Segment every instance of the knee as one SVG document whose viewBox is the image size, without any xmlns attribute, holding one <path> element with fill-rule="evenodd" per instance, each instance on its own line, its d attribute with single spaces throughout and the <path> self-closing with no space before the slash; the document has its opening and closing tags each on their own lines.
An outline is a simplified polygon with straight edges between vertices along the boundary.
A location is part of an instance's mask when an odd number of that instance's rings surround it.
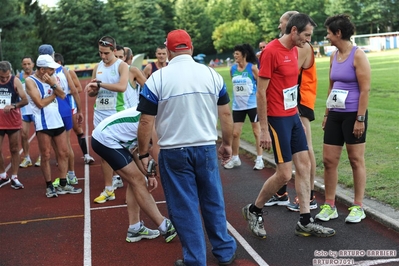
<svg viewBox="0 0 399 266">
<path fill-rule="evenodd" d="M 242 131 L 233 131 L 233 138 L 240 138 L 241 132 Z"/>
</svg>

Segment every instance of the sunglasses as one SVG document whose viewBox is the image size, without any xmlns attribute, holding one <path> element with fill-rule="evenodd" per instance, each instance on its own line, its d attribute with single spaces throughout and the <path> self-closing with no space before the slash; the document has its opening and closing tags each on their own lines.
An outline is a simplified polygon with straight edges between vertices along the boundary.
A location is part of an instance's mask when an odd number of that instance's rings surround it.
<svg viewBox="0 0 399 266">
<path fill-rule="evenodd" d="M 264 49 L 266 47 L 264 46 L 260 46 L 259 49 Z"/>
<path fill-rule="evenodd" d="M 113 47 L 113 44 L 110 42 L 102 40 L 99 40 L 98 44 L 105 47 L 110 47 L 108 46 Z"/>
</svg>

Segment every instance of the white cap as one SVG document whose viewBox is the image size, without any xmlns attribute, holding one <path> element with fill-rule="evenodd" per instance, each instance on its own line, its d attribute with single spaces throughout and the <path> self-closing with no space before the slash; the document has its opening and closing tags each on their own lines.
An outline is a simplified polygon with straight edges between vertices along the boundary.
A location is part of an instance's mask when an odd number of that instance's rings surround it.
<svg viewBox="0 0 399 266">
<path fill-rule="evenodd" d="M 37 58 L 36 65 L 38 67 L 46 67 L 56 69 L 60 67 L 62 65 L 60 65 L 54 61 L 54 60 L 50 55 L 46 54 L 47 55 L 41 55 Z"/>
</svg>

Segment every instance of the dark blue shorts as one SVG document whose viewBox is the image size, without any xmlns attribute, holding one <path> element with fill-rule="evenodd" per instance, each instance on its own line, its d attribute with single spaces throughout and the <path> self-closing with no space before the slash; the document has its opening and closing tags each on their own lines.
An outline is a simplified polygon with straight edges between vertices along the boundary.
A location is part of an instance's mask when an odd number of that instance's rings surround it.
<svg viewBox="0 0 399 266">
<path fill-rule="evenodd" d="M 22 120 L 25 122 L 29 122 L 27 123 L 31 122 L 34 122 L 34 118 L 32 114 L 28 115 L 22 115 Z"/>
<path fill-rule="evenodd" d="M 286 117 L 268 117 L 269 129 L 270 134 L 272 139 L 272 145 L 276 164 L 278 164 L 292 161 L 292 155 L 298 152 L 308 150 L 307 140 L 302 124 L 298 115 Z"/>
<path fill-rule="evenodd" d="M 92 137 L 91 140 L 91 145 L 93 150 L 110 165 L 113 170 L 116 171 L 121 169 L 132 162 L 134 160 L 133 159 L 132 155 L 128 149 L 122 147 L 119 149 L 115 149 L 109 148 L 105 146 Z"/>
</svg>

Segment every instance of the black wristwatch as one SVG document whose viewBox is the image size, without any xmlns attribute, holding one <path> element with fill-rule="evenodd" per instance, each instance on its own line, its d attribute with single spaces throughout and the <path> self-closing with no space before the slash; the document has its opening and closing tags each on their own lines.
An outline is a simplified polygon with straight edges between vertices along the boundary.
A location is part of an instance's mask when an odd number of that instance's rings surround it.
<svg viewBox="0 0 399 266">
<path fill-rule="evenodd" d="M 146 154 L 142 155 L 140 155 L 138 156 L 139 160 L 143 160 L 141 159 L 149 157 L 149 153 L 147 152 Z"/>
<path fill-rule="evenodd" d="M 57 84 L 53 84 L 51 87 L 52 90 L 53 88 L 53 90 L 57 88 Z"/>
<path fill-rule="evenodd" d="M 364 122 L 365 120 L 365 115 L 358 115 L 357 117 L 357 121 L 360 122 Z"/>
<path fill-rule="evenodd" d="M 15 103 L 11 105 L 15 108 L 13 109 L 17 109 L 17 107 Z"/>
<path fill-rule="evenodd" d="M 97 81 L 97 85 L 98 89 L 100 89 L 100 85 L 102 82 L 101 81 Z"/>
</svg>

